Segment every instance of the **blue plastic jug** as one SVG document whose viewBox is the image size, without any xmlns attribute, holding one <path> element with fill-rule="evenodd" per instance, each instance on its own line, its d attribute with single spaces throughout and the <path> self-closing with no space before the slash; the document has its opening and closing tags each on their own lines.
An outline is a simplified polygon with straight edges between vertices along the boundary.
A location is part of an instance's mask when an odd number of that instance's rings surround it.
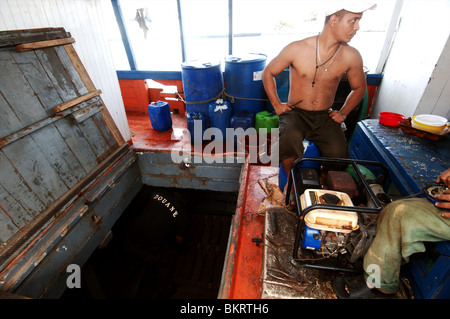
<svg viewBox="0 0 450 319">
<path fill-rule="evenodd" d="M 236 114 L 231 117 L 231 123 L 230 123 L 232 128 L 242 128 L 245 130 L 250 127 L 254 127 L 254 114 L 249 113 L 245 112 L 241 112 Z"/>
<path fill-rule="evenodd" d="M 226 137 L 226 128 L 230 127 L 231 117 L 232 111 L 229 102 L 219 99 L 209 104 L 209 116 L 211 127 L 219 129 L 222 133 L 221 141 L 225 141 Z M 219 140 L 219 136 L 215 136 L 215 140 Z"/>
<path fill-rule="evenodd" d="M 186 117 L 187 121 L 187 128 L 190 134 L 191 144 L 194 145 L 202 144 L 203 143 L 203 139 L 204 131 L 205 131 L 207 127 L 206 122 L 207 118 L 203 113 L 199 112 L 189 112 L 191 113 L 187 113 Z"/>
<path fill-rule="evenodd" d="M 321 153 L 317 147 L 313 142 L 307 141 L 309 145 L 305 146 L 304 153 L 303 157 L 321 157 Z M 280 190 L 283 191 L 287 183 L 287 176 L 284 168 L 281 162 L 280 164 L 279 174 L 278 181 Z M 305 161 L 301 163 L 300 167 L 311 168 L 318 169 L 320 166 L 320 162 L 316 161 Z"/>
<path fill-rule="evenodd" d="M 151 124 L 154 129 L 160 131 L 166 131 L 172 128 L 172 119 L 171 115 L 170 108 L 167 102 L 161 101 L 157 101 L 156 103 L 152 103 L 148 105 L 148 111 L 150 119 Z"/>
</svg>

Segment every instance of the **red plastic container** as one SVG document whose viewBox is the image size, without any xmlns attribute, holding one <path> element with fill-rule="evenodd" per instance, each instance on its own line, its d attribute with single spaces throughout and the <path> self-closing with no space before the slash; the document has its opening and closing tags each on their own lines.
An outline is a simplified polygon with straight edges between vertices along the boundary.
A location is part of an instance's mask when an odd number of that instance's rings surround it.
<svg viewBox="0 0 450 319">
<path fill-rule="evenodd" d="M 397 113 L 389 112 L 380 112 L 379 115 L 379 122 L 380 124 L 392 127 L 397 127 L 399 126 L 399 122 L 405 119 L 406 118 L 402 115 Z"/>
</svg>

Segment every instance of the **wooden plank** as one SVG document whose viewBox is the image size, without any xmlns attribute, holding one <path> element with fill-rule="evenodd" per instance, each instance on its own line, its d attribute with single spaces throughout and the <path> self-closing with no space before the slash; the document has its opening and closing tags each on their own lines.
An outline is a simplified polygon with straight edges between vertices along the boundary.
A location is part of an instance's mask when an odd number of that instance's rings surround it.
<svg viewBox="0 0 450 319">
<path fill-rule="evenodd" d="M 32 138 L 42 151 L 47 160 L 64 183 L 68 188 L 72 187 L 85 176 L 87 172 L 83 168 L 73 153 L 67 151 L 67 145 L 54 125 L 53 124 L 45 127 L 37 131 L 31 135 Z"/>
<path fill-rule="evenodd" d="M 11 54 L 27 81 L 46 111 L 47 115 L 52 115 L 53 113 L 52 108 L 64 102 L 58 92 L 56 87 L 47 74 L 41 62 L 35 52 L 30 52 L 18 53 L 11 50 Z"/>
<path fill-rule="evenodd" d="M 38 29 L 28 29 L 9 31 L 0 31 L 0 48 L 9 47 L 15 46 L 23 43 L 49 40 L 67 38 L 71 36 L 69 32 L 66 32 L 64 28 L 42 28 Z"/>
<path fill-rule="evenodd" d="M 93 205 L 89 205 L 90 211 L 84 215 L 78 222 L 72 226 L 64 237 L 55 239 L 60 241 L 53 244 L 51 248 L 43 247 L 47 252 L 46 256 L 37 266 L 30 263 L 26 266 L 30 275 L 26 276 L 27 271 L 20 269 L 21 273 L 12 274 L 3 287 L 11 291 L 35 298 L 59 298 L 63 292 L 67 288 L 65 271 L 68 264 L 72 263 L 82 266 L 97 247 L 105 236 L 140 189 L 139 178 L 139 169 L 135 163 L 114 183 L 115 187 L 109 190 L 106 195 Z M 58 219 L 54 228 L 61 229 L 66 223 Z M 101 223 L 96 224 L 92 223 L 92 215 L 96 215 L 101 219 Z M 13 287 L 10 282 L 13 278 L 16 283 Z M 16 268 L 21 267 L 18 263 Z"/>
<path fill-rule="evenodd" d="M 1 93 L 0 96 L 0 138 L 5 136 L 22 128 L 23 125 L 18 117 L 12 109 L 5 99 Z"/>
<path fill-rule="evenodd" d="M 2 150 L 10 162 L 14 163 L 14 167 L 20 175 L 39 198 L 43 202 L 46 207 L 49 205 L 69 190 L 55 170 L 47 160 L 39 146 L 36 144 L 30 136 L 27 136 L 22 139 L 18 140 L 14 143 L 8 145 L 2 148 Z M 23 197 L 19 194 L 12 194 L 18 199 Z"/>
<path fill-rule="evenodd" d="M 55 51 L 60 61 L 76 88 L 79 94 L 82 95 L 86 94 L 95 90 L 90 90 L 83 80 L 81 75 L 78 70 L 73 64 L 71 59 L 68 55 L 63 46 L 53 48 Z"/>
<path fill-rule="evenodd" d="M 15 132 L 4 137 L 0 138 L 0 147 L 3 147 L 9 144 L 46 126 L 60 119 L 69 115 L 74 111 L 80 110 L 84 108 L 89 107 L 93 105 L 98 106 L 102 106 L 101 98 L 95 99 L 95 98 L 88 101 L 79 104 L 69 110 L 65 110 L 53 116 L 47 117 L 42 120 L 22 128 Z"/>
<path fill-rule="evenodd" d="M 5 155 L 3 151 L 0 151 L 0 177 L 1 175 L 0 183 L 5 191 L 7 192 L 7 196 L 16 199 L 27 212 L 33 216 L 37 216 L 45 207 L 45 204 L 41 201 L 37 195 L 18 172 Z M 5 204 L 5 209 L 8 211 L 12 211 L 14 207 Z"/>
<path fill-rule="evenodd" d="M 53 111 L 56 113 L 60 112 L 90 99 L 101 94 L 101 90 L 96 90 L 96 91 L 88 93 L 84 95 L 71 100 L 64 103 L 53 108 Z"/>
<path fill-rule="evenodd" d="M 122 144 L 126 143 L 122 135 L 118 129 L 108 110 L 105 107 L 100 113 L 102 116 L 104 121 L 108 127 L 118 145 L 122 145 Z"/>
<path fill-rule="evenodd" d="M 69 118 L 63 118 L 56 122 L 55 121 L 55 125 L 62 137 L 68 145 L 68 150 L 75 156 L 82 166 L 87 172 L 91 172 L 97 165 L 96 156 L 93 150 L 83 134 L 81 128 L 77 125 L 73 125 Z"/>
<path fill-rule="evenodd" d="M 21 207 L 14 198 L 9 197 L 6 191 L 0 184 L 0 244 L 4 243 L 8 240 L 22 228 L 26 223 L 32 219 L 30 215 L 25 214 L 26 217 L 24 218 L 24 214 L 11 214 L 11 211 L 17 212 Z M 23 218 L 17 218 L 18 215 Z"/>
<path fill-rule="evenodd" d="M 11 195 L 9 191 L 0 184 L 0 243 L 8 240 L 17 233 L 21 231 L 23 227 L 25 227 L 27 223 L 32 221 L 34 217 L 25 209 L 24 205 Z"/>
<path fill-rule="evenodd" d="M 73 47 L 73 45 L 69 44 L 71 45 L 64 45 L 63 47 L 77 72 L 80 76 L 82 80 L 89 92 L 92 92 L 96 90 L 96 88 L 80 59 L 77 53 Z"/>
<path fill-rule="evenodd" d="M 77 86 L 73 81 L 70 75 L 61 62 L 54 48 L 48 48 L 44 49 L 38 50 L 35 52 L 47 75 L 51 80 L 63 102 L 69 101 L 83 95 L 85 91 L 81 93 L 78 89 Z"/>
<path fill-rule="evenodd" d="M 71 44 L 70 44 L 63 47 L 67 54 L 67 55 L 80 76 L 84 84 L 89 92 L 95 92 L 96 88 L 93 82 L 84 66 L 81 61 L 77 53 Z M 122 135 L 118 129 L 107 108 L 105 108 L 100 112 L 102 115 L 105 122 L 112 134 L 118 145 L 121 145 L 125 143 L 125 141 Z"/>
<path fill-rule="evenodd" d="M 96 113 L 92 118 L 93 120 L 96 124 L 106 143 L 110 149 L 115 149 L 115 148 L 124 143 L 118 143 L 111 131 L 110 131 L 107 123 L 105 123 L 104 118 L 101 113 Z"/>
<path fill-rule="evenodd" d="M 49 40 L 35 42 L 27 43 L 20 44 L 16 46 L 15 47 L 16 52 L 23 52 L 40 49 L 57 46 L 73 43 L 76 41 L 72 38 L 65 38 L 61 39 Z"/>
<path fill-rule="evenodd" d="M 109 148 L 103 136 L 98 127 L 91 117 L 78 125 L 83 133 L 83 134 L 90 145 L 95 154 L 97 158 L 97 162 L 100 163 L 107 156 L 112 152 Z"/>
<path fill-rule="evenodd" d="M 3 96 L 11 108 L 13 112 L 24 126 L 29 125 L 47 117 L 47 113 L 30 86 L 22 71 L 8 50 L 0 50 L 0 92 Z"/>
<path fill-rule="evenodd" d="M 75 124 L 79 124 L 85 120 L 96 114 L 101 111 L 104 107 L 103 105 L 91 105 L 93 106 L 86 107 L 74 112 L 71 114 L 72 122 Z"/>
<path fill-rule="evenodd" d="M 19 248 L 21 247 L 46 223 L 73 198 L 86 189 L 86 187 L 96 179 L 97 179 L 99 174 L 123 155 L 129 150 L 129 146 L 125 144 L 118 149 L 87 175 L 79 182 L 61 197 L 60 197 L 38 215 L 33 221 L 25 226 L 22 233 L 18 233 L 10 239 L 7 246 L 0 247 L 0 266 L 5 264 L 10 259 L 13 254 L 17 253 Z"/>
</svg>

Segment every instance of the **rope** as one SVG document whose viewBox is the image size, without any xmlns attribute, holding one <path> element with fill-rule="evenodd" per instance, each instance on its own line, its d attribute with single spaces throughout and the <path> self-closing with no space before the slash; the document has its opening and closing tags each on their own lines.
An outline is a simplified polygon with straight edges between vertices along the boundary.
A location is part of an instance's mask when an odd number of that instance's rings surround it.
<svg viewBox="0 0 450 319">
<path fill-rule="evenodd" d="M 214 97 L 210 99 L 202 101 L 194 102 L 189 102 L 184 100 L 181 95 L 177 92 L 176 91 L 177 98 L 186 104 L 191 104 L 191 105 L 208 103 L 210 102 L 221 98 L 221 99 L 225 100 L 225 97 L 229 98 L 231 103 L 235 103 L 235 99 L 247 100 L 258 101 L 264 101 L 266 102 L 270 100 L 266 99 L 248 98 L 233 96 L 229 94 L 223 89 L 221 92 Z"/>
</svg>

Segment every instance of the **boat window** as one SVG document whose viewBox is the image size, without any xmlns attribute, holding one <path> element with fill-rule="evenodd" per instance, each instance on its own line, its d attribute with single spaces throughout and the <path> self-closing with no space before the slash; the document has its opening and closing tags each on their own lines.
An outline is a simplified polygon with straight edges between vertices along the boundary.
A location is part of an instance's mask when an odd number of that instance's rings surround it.
<svg viewBox="0 0 450 319">
<path fill-rule="evenodd" d="M 182 59 L 182 55 L 177 5 L 177 0 L 127 0 L 120 2 L 124 25 L 126 29 L 130 45 L 134 55 L 137 70 L 168 71 L 179 70 Z M 109 36 L 109 41 L 114 59 L 116 70 L 130 70 L 130 67 L 115 16 L 109 15 L 109 25 L 111 25 Z"/>
<path fill-rule="evenodd" d="M 324 21 L 324 6 L 330 1 L 253 0 L 128 0 L 120 2 L 124 22 L 138 70 L 171 71 L 180 71 L 183 60 L 195 60 L 222 61 L 228 54 L 239 55 L 250 53 L 262 53 L 267 55 L 269 61 L 278 54 L 283 47 L 293 41 L 318 34 L 322 29 Z M 350 44 L 359 50 L 370 73 L 381 72 L 376 70 L 385 44 L 391 20 L 399 17 L 394 13 L 396 1 L 375 0 L 370 2 L 378 4 L 376 10 L 367 11 L 360 22 L 360 29 Z M 117 70 L 130 70 L 116 19 L 112 15 L 110 24 L 117 24 L 110 27 L 109 38 Z"/>
</svg>

